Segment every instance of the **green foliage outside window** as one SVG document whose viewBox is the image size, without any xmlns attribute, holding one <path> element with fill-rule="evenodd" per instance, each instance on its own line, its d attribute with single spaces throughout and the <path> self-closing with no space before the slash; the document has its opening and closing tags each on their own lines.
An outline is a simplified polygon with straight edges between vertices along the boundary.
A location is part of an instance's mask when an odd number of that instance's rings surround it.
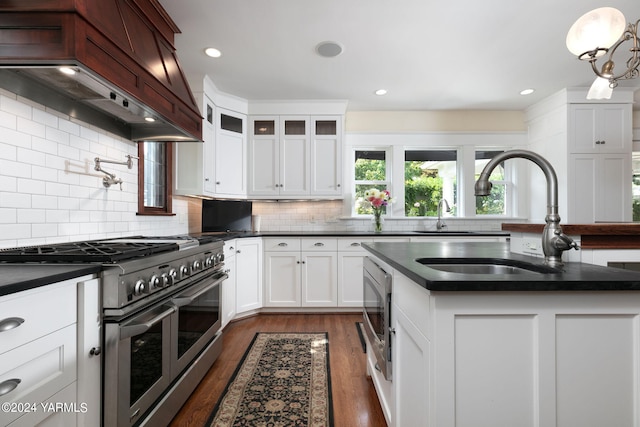
<svg viewBox="0 0 640 427">
<path fill-rule="evenodd" d="M 405 161 L 405 216 L 436 216 L 438 202 L 442 199 L 443 189 L 443 182 L 442 178 L 438 176 L 438 170 L 429 170 L 422 169 L 423 161 Z"/>
<path fill-rule="evenodd" d="M 385 190 L 387 186 L 385 183 L 386 177 L 386 161 L 383 159 L 359 158 L 355 160 L 355 181 L 367 181 L 380 182 L 380 184 L 371 183 L 363 184 L 356 184 L 355 187 L 356 207 L 355 205 L 356 214 L 363 215 L 374 213 L 368 205 L 362 205 L 361 202 L 363 200 L 365 191 L 372 188 L 376 188 L 379 190 Z"/>
</svg>

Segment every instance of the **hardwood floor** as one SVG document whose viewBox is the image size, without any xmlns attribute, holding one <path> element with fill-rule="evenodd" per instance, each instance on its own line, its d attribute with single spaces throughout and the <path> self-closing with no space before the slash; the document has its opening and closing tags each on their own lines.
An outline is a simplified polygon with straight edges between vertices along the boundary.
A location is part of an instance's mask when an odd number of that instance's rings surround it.
<svg viewBox="0 0 640 427">
<path fill-rule="evenodd" d="M 256 316 L 233 322 L 225 328 L 223 351 L 206 376 L 171 423 L 171 427 L 185 426 L 200 427 L 204 426 L 209 414 L 219 398 L 256 332 L 328 332 L 329 340 L 329 358 L 331 377 L 334 418 L 334 427 L 385 427 L 386 423 L 371 379 L 366 376 L 366 362 L 355 325 L 362 318 L 362 314 L 261 314 Z"/>
</svg>

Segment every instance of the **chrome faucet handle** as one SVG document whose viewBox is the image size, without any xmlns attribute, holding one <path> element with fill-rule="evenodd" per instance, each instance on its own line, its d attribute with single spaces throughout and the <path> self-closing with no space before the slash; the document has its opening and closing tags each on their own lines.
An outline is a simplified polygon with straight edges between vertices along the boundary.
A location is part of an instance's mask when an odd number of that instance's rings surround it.
<svg viewBox="0 0 640 427">
<path fill-rule="evenodd" d="M 567 250 L 571 249 L 580 250 L 579 245 L 570 237 L 565 234 L 559 230 L 554 231 L 555 238 L 553 243 L 556 248 L 562 250 Z"/>
</svg>

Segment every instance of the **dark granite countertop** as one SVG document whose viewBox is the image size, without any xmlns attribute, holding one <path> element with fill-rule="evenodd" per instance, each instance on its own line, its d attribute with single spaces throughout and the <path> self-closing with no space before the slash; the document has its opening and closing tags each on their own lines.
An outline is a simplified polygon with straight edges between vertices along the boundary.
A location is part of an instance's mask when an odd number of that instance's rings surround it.
<svg viewBox="0 0 640 427">
<path fill-rule="evenodd" d="M 473 237 L 490 236 L 508 237 L 511 233 L 504 231 L 425 231 L 384 231 L 380 233 L 376 233 L 372 231 L 343 231 L 274 231 L 252 232 L 215 232 L 191 233 L 192 236 L 196 237 L 200 235 L 207 236 L 216 236 L 224 240 L 247 237 L 412 237 L 463 236 Z"/>
<path fill-rule="evenodd" d="M 394 243 L 381 242 L 363 244 L 364 248 L 394 268 L 420 285 L 432 291 L 597 291 L 626 290 L 640 291 L 640 272 L 604 267 L 583 263 L 567 262 L 560 273 L 542 274 L 531 272 L 520 274 L 466 274 L 445 272 L 429 268 L 417 262 L 418 258 L 438 258 L 495 259 L 505 259 L 543 266 L 543 260 L 539 258 L 516 254 L 510 252 L 508 243 Z"/>
<path fill-rule="evenodd" d="M 4 263 L 0 263 L 0 296 L 22 291 L 42 286 L 48 285 L 89 274 L 95 274 L 101 271 L 102 266 L 98 264 L 81 264 L 76 265 L 60 264 Z"/>
</svg>

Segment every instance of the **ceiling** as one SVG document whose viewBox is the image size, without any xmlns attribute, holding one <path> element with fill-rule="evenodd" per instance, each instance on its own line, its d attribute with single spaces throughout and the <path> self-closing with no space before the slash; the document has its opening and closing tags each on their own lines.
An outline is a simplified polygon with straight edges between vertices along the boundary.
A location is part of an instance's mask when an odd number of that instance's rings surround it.
<svg viewBox="0 0 640 427">
<path fill-rule="evenodd" d="M 560 0 L 461 0 L 448 2 L 428 0 L 194 0 L 185 1 L 159 0 L 183 33 L 176 35 L 176 46 L 179 59 L 189 79 L 200 79 L 207 73 L 219 90 L 249 100 L 312 100 L 334 99 L 348 100 L 348 111 L 383 110 L 520 110 L 566 87 L 588 87 L 595 77 L 588 64 L 581 62 L 566 49 L 565 40 L 568 29 L 578 17 L 592 9 L 604 6 L 616 7 L 633 23 L 640 18 L 640 2 L 636 0 Z M 323 41 L 338 41 L 344 48 L 342 54 L 332 58 L 320 57 L 314 49 Z M 215 59 L 203 55 L 206 47 L 216 47 L 223 55 Z M 624 82 L 619 85 L 640 88 L 640 78 Z M 525 88 L 535 88 L 533 95 L 523 96 L 518 93 Z M 373 91 L 383 88 L 389 92 L 384 96 L 376 96 Z M 627 58 L 622 56 L 616 61 L 621 68 Z"/>
</svg>

